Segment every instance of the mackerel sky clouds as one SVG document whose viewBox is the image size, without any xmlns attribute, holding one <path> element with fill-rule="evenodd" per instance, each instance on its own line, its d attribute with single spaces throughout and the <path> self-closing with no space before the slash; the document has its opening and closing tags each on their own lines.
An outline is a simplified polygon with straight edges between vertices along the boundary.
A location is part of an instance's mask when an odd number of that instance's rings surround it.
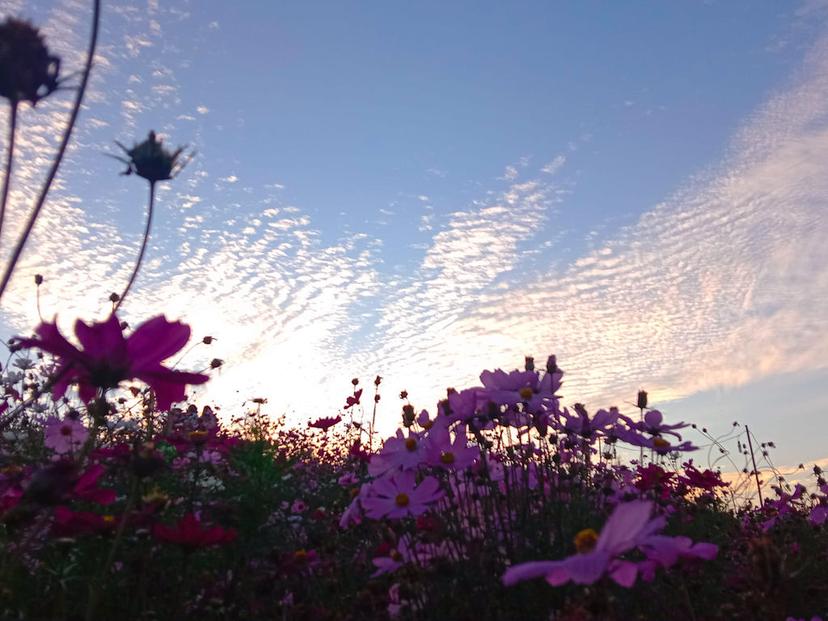
<svg viewBox="0 0 828 621">
<path fill-rule="evenodd" d="M 191 367 L 218 355 L 227 365 L 198 397 L 236 411 L 251 397 L 267 397 L 269 411 L 299 420 L 336 413 L 356 377 L 385 377 L 381 416 L 388 429 L 398 421 L 396 394 L 405 387 L 419 407 L 431 407 L 447 386 L 471 386 L 482 368 L 521 366 L 524 355 L 556 353 L 567 374 L 564 395 L 594 408 L 631 401 L 642 386 L 668 414 L 724 430 L 737 418 L 780 447 L 778 458 L 786 463 L 822 458 L 828 422 L 828 245 L 828 12 L 821 2 L 575 3 L 521 2 L 297 3 L 150 0 L 104 3 L 102 41 L 87 108 L 82 115 L 73 152 L 3 307 L 3 335 L 30 331 L 37 321 L 32 275 L 45 275 L 41 307 L 67 328 L 76 317 L 103 318 L 109 293 L 123 288 L 142 233 L 146 187 L 135 178 L 119 177 L 113 140 L 131 144 L 155 128 L 172 144 L 192 144 L 198 155 L 178 179 L 163 187 L 145 269 L 124 312 L 133 324 L 159 311 L 192 323 L 196 335 L 215 335 L 217 343 L 191 354 Z M 24 112 L 20 161 L 8 228 L 19 226 L 45 162 L 38 150 L 53 144 L 70 99 L 66 95 Z M 75 69 L 86 33 L 89 6 L 75 0 L 18 2 L 0 1 L 3 14 L 21 14 L 43 25 L 49 45 Z"/>
</svg>

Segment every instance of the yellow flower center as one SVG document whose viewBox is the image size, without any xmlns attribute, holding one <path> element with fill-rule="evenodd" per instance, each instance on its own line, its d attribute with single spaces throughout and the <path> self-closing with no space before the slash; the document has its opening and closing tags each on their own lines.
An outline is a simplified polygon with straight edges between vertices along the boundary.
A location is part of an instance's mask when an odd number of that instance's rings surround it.
<svg viewBox="0 0 828 621">
<path fill-rule="evenodd" d="M 583 554 L 590 552 L 595 548 L 599 537 L 597 532 L 594 529 L 586 528 L 577 533 L 574 540 L 575 546 L 578 553 Z"/>
<path fill-rule="evenodd" d="M 306 560 L 308 555 L 306 550 L 304 549 L 300 549 L 294 552 L 294 559 L 301 562 Z"/>
<path fill-rule="evenodd" d="M 154 488 L 145 495 L 144 495 L 142 499 L 145 503 L 149 504 L 157 502 L 161 503 L 166 502 L 170 497 L 157 488 Z"/>
<path fill-rule="evenodd" d="M 115 522 L 115 517 L 112 515 L 107 514 L 102 516 L 102 521 L 107 525 L 113 525 Z"/>
<path fill-rule="evenodd" d="M 534 394 L 532 388 L 528 387 L 524 387 L 520 389 L 519 393 L 522 399 L 526 400 L 530 399 L 533 395 Z"/>
<path fill-rule="evenodd" d="M 455 463 L 455 455 L 451 452 L 441 452 L 440 459 L 441 463 L 448 465 Z"/>
<path fill-rule="evenodd" d="M 399 562 L 403 559 L 401 553 L 397 550 L 393 550 L 389 553 L 389 557 L 393 560 Z"/>
<path fill-rule="evenodd" d="M 670 442 L 661 437 L 655 437 L 653 441 L 654 447 L 658 449 L 665 449 L 671 447 Z"/>
<path fill-rule="evenodd" d="M 409 505 L 410 501 L 409 497 L 406 493 L 401 493 L 396 496 L 395 500 L 395 504 L 399 507 L 405 507 Z"/>
<path fill-rule="evenodd" d="M 405 442 L 405 446 L 407 450 L 412 452 L 416 450 L 417 446 L 417 440 L 414 438 L 408 438 Z"/>
<path fill-rule="evenodd" d="M 197 430 L 189 433 L 189 438 L 191 442 L 198 443 L 205 441 L 209 435 L 207 431 L 201 430 Z"/>
</svg>

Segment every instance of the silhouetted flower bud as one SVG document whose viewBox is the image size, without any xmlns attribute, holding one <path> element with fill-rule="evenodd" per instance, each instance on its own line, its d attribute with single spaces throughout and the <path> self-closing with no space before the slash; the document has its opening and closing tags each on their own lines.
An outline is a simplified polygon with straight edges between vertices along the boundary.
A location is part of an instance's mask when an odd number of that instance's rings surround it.
<svg viewBox="0 0 828 621">
<path fill-rule="evenodd" d="M 119 301 L 120 297 L 118 293 L 112 292 L 109 297 L 109 301 L 112 303 L 116 303 Z"/>
<path fill-rule="evenodd" d="M 40 274 L 36 274 L 34 278 L 35 283 L 38 287 L 39 286 L 44 282 L 44 277 Z"/>
<path fill-rule="evenodd" d="M 377 375 L 374 381 L 375 386 L 379 386 L 382 380 L 382 377 L 378 375 Z"/>
<path fill-rule="evenodd" d="M 187 162 L 180 159 L 185 147 L 180 147 L 174 151 L 170 151 L 164 148 L 161 140 L 156 137 L 155 131 L 150 131 L 147 139 L 140 143 L 136 143 L 130 150 L 116 140 L 117 145 L 125 152 L 128 158 L 116 158 L 128 165 L 123 174 L 128 175 L 133 173 L 153 183 L 173 179 L 183 168 Z"/>
<path fill-rule="evenodd" d="M 557 366 L 556 359 L 556 355 L 550 355 L 547 360 L 546 369 L 548 373 L 555 373 L 559 370 Z"/>
<path fill-rule="evenodd" d="M 530 372 L 535 370 L 534 358 L 530 356 L 526 356 L 525 359 L 525 370 Z"/>
<path fill-rule="evenodd" d="M 403 414 L 402 412 L 403 423 L 405 427 L 411 427 L 415 420 L 415 416 L 414 407 L 409 404 L 404 406 L 403 407 Z"/>
<path fill-rule="evenodd" d="M 210 367 L 214 369 L 218 368 L 222 366 L 224 362 L 223 360 L 216 358 L 215 358 L 210 362 Z"/>
<path fill-rule="evenodd" d="M 643 390 L 639 390 L 638 393 L 636 406 L 641 409 L 647 408 L 648 402 L 648 396 L 647 392 Z"/>
<path fill-rule="evenodd" d="M 60 59 L 50 54 L 37 28 L 25 21 L 9 17 L 0 26 L 0 96 L 6 98 L 14 105 L 24 101 L 30 102 L 33 106 L 59 88 L 59 79 Z"/>
<path fill-rule="evenodd" d="M 212 343 L 214 339 L 212 336 L 205 336 L 202 340 L 203 343 L 208 345 Z"/>
</svg>

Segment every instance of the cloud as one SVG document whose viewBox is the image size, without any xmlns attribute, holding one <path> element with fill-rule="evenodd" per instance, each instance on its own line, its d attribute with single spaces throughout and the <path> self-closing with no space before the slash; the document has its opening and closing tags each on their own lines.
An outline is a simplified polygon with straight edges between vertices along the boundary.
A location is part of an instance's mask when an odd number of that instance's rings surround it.
<svg viewBox="0 0 828 621">
<path fill-rule="evenodd" d="M 566 162 L 566 155 L 560 154 L 556 156 L 549 162 L 541 168 L 541 171 L 547 174 L 552 175 L 556 174 L 563 166 Z"/>
<path fill-rule="evenodd" d="M 421 406 L 431 406 L 447 386 L 473 384 L 482 367 L 519 365 L 525 355 L 555 353 L 568 373 L 565 394 L 599 405 L 619 403 L 645 383 L 653 399 L 661 402 L 717 386 L 740 385 L 780 371 L 822 368 L 828 359 L 828 244 L 828 220 L 828 43 L 821 41 L 810 54 L 797 82 L 762 106 L 737 133 L 722 164 L 704 177 L 695 179 L 658 205 L 640 205 L 642 214 L 636 223 L 610 233 L 596 222 L 597 247 L 565 264 L 545 265 L 537 255 L 565 235 L 567 213 L 560 208 L 566 194 L 556 182 L 567 159 L 562 153 L 534 172 L 527 158 L 505 169 L 504 177 L 449 214 L 427 209 L 412 222 L 423 235 L 407 245 L 415 269 L 403 274 L 383 270 L 382 239 L 355 232 L 324 240 L 309 211 L 286 201 L 281 183 L 247 188 L 198 158 L 174 184 L 163 186 L 147 263 L 124 311 L 134 324 L 159 310 L 192 323 L 196 336 L 215 335 L 216 345 L 196 350 L 188 364 L 201 365 L 215 355 L 228 363 L 204 395 L 231 408 L 250 396 L 266 396 L 275 415 L 294 408 L 306 418 L 338 407 L 353 375 L 385 377 L 384 389 L 393 393 L 405 387 Z M 136 179 L 100 181 L 101 151 L 109 150 L 110 138 L 134 135 L 139 122 L 156 111 L 192 124 L 193 102 L 181 101 L 180 77 L 161 62 L 166 44 L 149 29 L 149 16 L 127 4 L 113 6 L 115 40 L 133 42 L 125 50 L 103 49 L 90 96 L 97 106 L 77 130 L 84 152 L 73 149 L 63 176 L 72 184 L 56 188 L 3 307 L 6 325 L 25 331 L 37 321 L 31 278 L 38 271 L 48 277 L 42 302 L 48 313 L 58 308 L 63 325 L 75 317 L 102 316 L 107 296 L 126 282 L 140 241 L 142 210 L 125 217 L 124 205 L 141 204 L 145 192 Z M 4 247 L 19 229 L 66 115 L 66 99 L 44 102 L 36 117 L 27 113 Z M 50 40 L 67 53 L 67 68 L 79 65 L 84 29 L 78 20 L 65 27 L 63 19 L 81 20 L 85 7 L 63 0 L 51 19 Z M 176 16 L 156 6 L 152 15 L 162 32 Z M 150 68 L 137 81 L 134 53 Z M 389 404 L 383 426 L 396 424 L 395 406 Z M 431 168 L 425 177 L 446 179 L 446 172 Z M 179 137 L 183 125 L 158 128 Z M 219 201 L 212 188 L 224 177 Z M 429 195 L 416 193 L 425 208 Z"/>
</svg>

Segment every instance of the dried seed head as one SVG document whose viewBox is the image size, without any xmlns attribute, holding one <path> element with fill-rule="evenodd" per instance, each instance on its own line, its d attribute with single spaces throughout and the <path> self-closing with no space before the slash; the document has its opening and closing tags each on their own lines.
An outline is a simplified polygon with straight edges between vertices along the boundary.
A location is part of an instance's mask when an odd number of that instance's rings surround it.
<svg viewBox="0 0 828 621">
<path fill-rule="evenodd" d="M 184 168 L 191 156 L 181 160 L 185 147 L 180 147 L 174 151 L 165 149 L 162 140 L 158 139 L 154 131 L 150 131 L 147 139 L 140 143 L 136 143 L 131 150 L 116 141 L 117 145 L 124 151 L 128 158 L 116 158 L 128 165 L 123 174 L 128 175 L 133 173 L 153 183 L 172 179 Z"/>
<path fill-rule="evenodd" d="M 29 101 L 33 106 L 56 90 L 59 85 L 60 58 L 51 55 L 38 29 L 26 21 L 8 17 L 0 26 L 0 95 L 15 105 L 23 101 Z"/>
</svg>

